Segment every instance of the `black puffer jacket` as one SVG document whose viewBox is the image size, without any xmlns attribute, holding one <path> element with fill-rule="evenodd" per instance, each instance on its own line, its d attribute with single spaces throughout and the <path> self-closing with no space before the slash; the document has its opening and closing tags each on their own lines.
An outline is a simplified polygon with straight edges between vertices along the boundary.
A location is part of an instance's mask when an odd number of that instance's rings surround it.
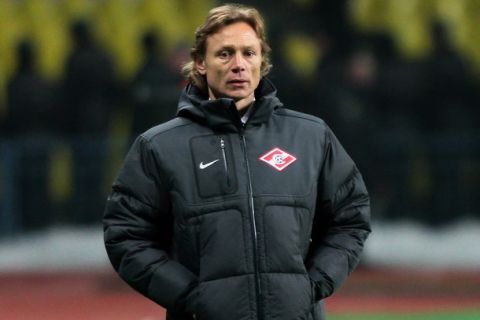
<svg viewBox="0 0 480 320">
<path fill-rule="evenodd" d="M 317 118 L 283 108 L 270 82 L 264 78 L 256 92 L 257 99 L 249 121 L 243 127 L 232 99 L 222 99 L 209 101 L 192 86 L 187 87 L 180 99 L 178 117 L 166 123 L 153 128 L 139 137 L 130 150 L 107 202 L 104 223 L 106 249 L 113 265 L 123 279 L 138 291 L 167 309 L 167 319 L 232 320 L 315 320 L 322 319 L 322 299 L 338 288 L 357 264 L 365 240 L 369 232 L 369 199 L 361 174 L 325 123 Z"/>
</svg>

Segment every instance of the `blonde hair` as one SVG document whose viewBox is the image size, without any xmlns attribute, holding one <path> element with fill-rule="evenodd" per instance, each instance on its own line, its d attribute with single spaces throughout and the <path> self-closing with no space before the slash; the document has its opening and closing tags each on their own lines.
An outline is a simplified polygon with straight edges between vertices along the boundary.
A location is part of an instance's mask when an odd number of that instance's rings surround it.
<svg viewBox="0 0 480 320">
<path fill-rule="evenodd" d="M 237 4 L 227 4 L 211 9 L 206 19 L 205 23 L 198 28 L 195 33 L 195 41 L 190 53 L 191 60 L 183 65 L 182 69 L 182 73 L 188 81 L 203 90 L 207 89 L 207 84 L 205 76 L 200 74 L 196 69 L 195 62 L 205 58 L 206 50 L 207 38 L 218 31 L 222 27 L 238 22 L 244 22 L 250 25 L 255 31 L 260 40 L 262 53 L 261 75 L 264 76 L 269 72 L 272 66 L 270 63 L 270 55 L 271 49 L 266 40 L 266 34 L 264 21 L 261 15 L 255 8 Z"/>
</svg>

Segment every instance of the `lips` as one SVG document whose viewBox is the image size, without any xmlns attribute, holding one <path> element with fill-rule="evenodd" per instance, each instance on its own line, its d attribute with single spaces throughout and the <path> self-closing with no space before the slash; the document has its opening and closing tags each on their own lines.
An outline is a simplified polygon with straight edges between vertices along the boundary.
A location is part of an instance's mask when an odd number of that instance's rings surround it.
<svg viewBox="0 0 480 320">
<path fill-rule="evenodd" d="M 247 80 L 243 79 L 233 79 L 226 82 L 229 84 L 243 84 L 248 82 Z"/>
<path fill-rule="evenodd" d="M 242 86 L 247 83 L 248 83 L 248 81 L 243 79 L 231 79 L 233 80 L 229 80 L 228 79 L 227 84 L 234 86 Z"/>
</svg>

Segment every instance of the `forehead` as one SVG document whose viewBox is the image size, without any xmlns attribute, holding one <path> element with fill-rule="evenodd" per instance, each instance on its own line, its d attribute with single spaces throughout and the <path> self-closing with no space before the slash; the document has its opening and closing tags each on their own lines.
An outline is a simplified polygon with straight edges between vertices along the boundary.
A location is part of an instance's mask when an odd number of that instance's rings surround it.
<svg viewBox="0 0 480 320">
<path fill-rule="evenodd" d="M 221 28 L 215 33 L 211 34 L 207 39 L 207 48 L 211 47 L 214 48 L 230 46 L 236 47 L 239 46 L 260 46 L 260 40 L 254 29 L 246 22 L 238 22 L 225 26 Z"/>
</svg>

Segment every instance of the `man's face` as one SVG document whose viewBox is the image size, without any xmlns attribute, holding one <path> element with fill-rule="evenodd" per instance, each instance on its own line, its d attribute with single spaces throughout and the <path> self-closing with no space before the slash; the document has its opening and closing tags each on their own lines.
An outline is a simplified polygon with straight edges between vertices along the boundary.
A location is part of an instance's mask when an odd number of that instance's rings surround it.
<svg viewBox="0 0 480 320">
<path fill-rule="evenodd" d="M 238 110 L 242 109 L 250 104 L 254 98 L 254 91 L 258 86 L 261 76 L 261 70 L 262 56 L 260 40 L 252 27 L 248 24 L 244 22 L 237 22 L 222 28 L 216 33 L 212 34 L 207 38 L 205 58 L 196 62 L 196 67 L 199 73 L 206 76 L 210 97 L 214 99 L 224 97 L 232 98 L 236 103 Z"/>
</svg>

